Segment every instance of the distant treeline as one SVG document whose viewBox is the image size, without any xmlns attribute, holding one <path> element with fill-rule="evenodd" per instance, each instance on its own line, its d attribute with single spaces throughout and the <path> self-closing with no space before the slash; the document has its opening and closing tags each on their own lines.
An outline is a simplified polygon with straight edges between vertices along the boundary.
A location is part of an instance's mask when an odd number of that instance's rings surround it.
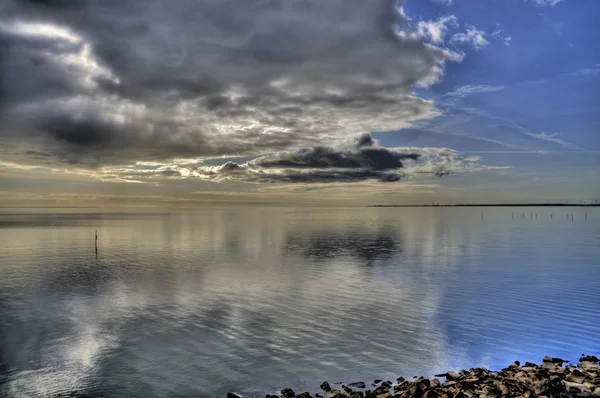
<svg viewBox="0 0 600 398">
<path fill-rule="evenodd" d="M 600 203 L 582 204 L 553 203 L 524 203 L 522 204 L 434 204 L 412 205 L 369 205 L 366 207 L 600 207 Z"/>
</svg>

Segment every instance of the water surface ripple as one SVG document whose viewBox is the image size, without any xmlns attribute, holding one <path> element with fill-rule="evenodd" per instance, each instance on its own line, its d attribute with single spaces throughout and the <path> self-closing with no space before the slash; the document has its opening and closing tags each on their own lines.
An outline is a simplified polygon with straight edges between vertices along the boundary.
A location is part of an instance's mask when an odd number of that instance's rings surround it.
<svg viewBox="0 0 600 398">
<path fill-rule="evenodd" d="M 575 359 L 583 352 L 600 354 L 600 214 L 597 209 L 576 209 L 573 222 L 549 207 L 537 209 L 538 219 L 511 219 L 515 209 L 335 209 L 253 208 L 125 214 L 94 212 L 66 213 L 2 212 L 0 218 L 0 395 L 51 397 L 74 390 L 91 396 L 132 397 L 222 397 L 228 391 L 263 394 L 288 385 L 300 390 L 314 390 L 322 380 L 349 381 L 422 375 L 475 366 L 502 367 L 516 359 L 538 361 L 544 354 Z M 97 257 L 94 248 L 94 229 L 100 236 Z"/>
</svg>

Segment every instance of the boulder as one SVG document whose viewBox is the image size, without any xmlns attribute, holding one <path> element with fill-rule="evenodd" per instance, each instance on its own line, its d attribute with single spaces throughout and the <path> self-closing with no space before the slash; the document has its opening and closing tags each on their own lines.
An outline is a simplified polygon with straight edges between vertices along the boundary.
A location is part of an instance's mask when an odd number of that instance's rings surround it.
<svg viewBox="0 0 600 398">
<path fill-rule="evenodd" d="M 309 392 L 306 392 L 302 393 L 296 396 L 296 398 L 313 398 Z"/>
<path fill-rule="evenodd" d="M 227 394 L 227 398 L 242 398 L 242 395 L 236 393 L 230 392 Z"/>
<path fill-rule="evenodd" d="M 291 388 L 286 388 L 282 390 L 281 391 L 281 396 L 285 398 L 294 398 L 296 394 L 294 392 Z"/>
<path fill-rule="evenodd" d="M 593 362 L 597 363 L 600 362 L 600 360 L 598 357 L 591 355 L 585 355 L 581 354 L 583 355 L 579 358 L 579 362 Z"/>
<path fill-rule="evenodd" d="M 519 361 L 517 361 L 513 362 L 513 363 L 509 365 L 509 369 L 516 369 L 520 367 L 520 365 Z"/>
<path fill-rule="evenodd" d="M 590 393 L 592 392 L 588 387 L 583 384 L 570 382 L 566 381 L 563 381 L 563 383 L 567 392 L 572 394 L 577 393 Z"/>
<path fill-rule="evenodd" d="M 548 393 L 550 389 L 550 383 L 548 379 L 542 379 L 541 381 L 537 383 L 534 387 L 534 393 L 539 396 L 542 395 L 546 395 L 547 391 Z"/>
<path fill-rule="evenodd" d="M 596 362 L 584 361 L 582 362 L 580 362 L 577 366 L 578 368 L 588 370 L 596 370 L 598 369 L 598 365 Z"/>
<path fill-rule="evenodd" d="M 364 395 L 363 392 L 359 391 L 354 391 L 356 392 L 351 393 L 349 397 L 350 398 L 363 398 Z"/>
<path fill-rule="evenodd" d="M 279 396 L 274 394 L 266 394 L 266 398 L 279 398 Z"/>
<path fill-rule="evenodd" d="M 586 378 L 588 378 L 588 374 L 583 372 L 579 369 L 575 369 L 567 376 L 567 380 L 571 382 L 582 384 Z"/>
<path fill-rule="evenodd" d="M 338 390 L 332 389 L 333 390 L 329 390 L 326 395 L 326 398 L 335 398 L 342 397 L 342 393 Z"/>
<path fill-rule="evenodd" d="M 361 382 L 357 382 L 349 383 L 349 387 L 350 386 L 358 388 L 366 388 L 366 386 L 364 382 L 360 381 Z"/>
<path fill-rule="evenodd" d="M 353 392 L 353 390 L 349 387 L 344 385 L 343 387 L 342 385 L 343 390 L 347 393 L 349 394 Z"/>
<path fill-rule="evenodd" d="M 327 392 L 331 391 L 331 389 L 330 384 L 326 381 L 325 381 L 320 385 L 320 389 L 324 390 L 323 391 Z"/>
<path fill-rule="evenodd" d="M 432 390 L 427 390 L 423 396 L 423 398 L 439 398 L 439 394 L 436 391 Z"/>
<path fill-rule="evenodd" d="M 425 392 L 426 391 L 422 389 L 420 384 L 414 384 L 409 388 L 408 393 L 411 398 L 421 398 L 424 396 Z"/>
<path fill-rule="evenodd" d="M 391 381 L 386 381 L 382 383 L 381 386 L 386 388 L 388 389 L 392 388 L 393 384 Z"/>
<path fill-rule="evenodd" d="M 384 380 L 378 379 L 377 379 L 373 381 L 375 382 L 373 383 L 378 384 L 380 383 Z"/>
<path fill-rule="evenodd" d="M 458 380 L 460 377 L 460 375 L 453 371 L 448 371 L 450 372 L 447 372 L 445 377 L 446 377 L 447 380 L 454 381 Z"/>
<path fill-rule="evenodd" d="M 318 393 L 316 393 L 315 396 L 317 398 L 324 398 L 323 395 L 322 395 Z"/>
</svg>

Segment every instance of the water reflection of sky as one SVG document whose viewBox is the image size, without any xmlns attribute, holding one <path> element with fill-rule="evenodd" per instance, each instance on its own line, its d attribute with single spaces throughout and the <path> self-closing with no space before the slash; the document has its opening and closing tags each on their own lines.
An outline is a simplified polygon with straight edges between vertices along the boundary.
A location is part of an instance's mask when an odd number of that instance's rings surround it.
<svg viewBox="0 0 600 398">
<path fill-rule="evenodd" d="M 0 253 L 0 303 L 4 319 L 0 327 L 0 359 L 9 377 L 7 389 L 37 393 L 78 390 L 96 394 L 123 391 L 140 396 L 217 396 L 228 390 L 269 391 L 289 384 L 310 390 L 324 378 L 344 380 L 416 375 L 478 365 L 500 368 L 516 359 L 538 361 L 545 354 L 575 359 L 582 352 L 600 352 L 600 288 L 600 269 L 597 262 L 600 214 L 578 224 L 542 217 L 537 220 L 512 220 L 505 210 L 487 210 L 483 221 L 477 209 L 427 209 L 271 210 L 244 211 L 228 210 L 161 215 L 37 217 L 4 214 L 0 236 L 5 248 Z M 93 232 L 97 228 L 100 236 L 98 259 L 93 253 Z"/>
</svg>

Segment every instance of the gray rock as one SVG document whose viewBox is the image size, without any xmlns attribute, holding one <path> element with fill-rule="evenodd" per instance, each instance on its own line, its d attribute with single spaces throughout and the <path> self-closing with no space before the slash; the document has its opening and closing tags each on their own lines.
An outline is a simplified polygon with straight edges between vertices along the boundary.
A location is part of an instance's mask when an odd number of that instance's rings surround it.
<svg viewBox="0 0 600 398">
<path fill-rule="evenodd" d="M 296 396 L 296 398 L 313 398 L 311 394 L 309 392 L 305 392 L 303 393 L 302 393 Z"/>
<path fill-rule="evenodd" d="M 447 380 L 454 381 L 458 380 L 460 377 L 460 375 L 453 371 L 448 371 L 450 372 L 447 372 L 446 376 L 445 376 Z"/>
<path fill-rule="evenodd" d="M 320 387 L 323 391 L 327 392 L 331 391 L 331 389 L 330 384 L 326 381 L 324 381 L 320 386 Z"/>
<path fill-rule="evenodd" d="M 364 382 L 361 381 L 357 382 L 349 383 L 349 387 L 350 386 L 358 388 L 366 388 L 366 386 Z"/>
<path fill-rule="evenodd" d="M 326 398 L 333 398 L 342 397 L 342 393 L 338 390 L 334 390 L 327 391 Z"/>
<path fill-rule="evenodd" d="M 296 394 L 294 392 L 291 388 L 285 388 L 281 390 L 281 396 L 287 398 L 294 398 Z"/>
<path fill-rule="evenodd" d="M 242 398 L 242 395 L 236 393 L 230 392 L 227 394 L 227 398 Z"/>
</svg>

